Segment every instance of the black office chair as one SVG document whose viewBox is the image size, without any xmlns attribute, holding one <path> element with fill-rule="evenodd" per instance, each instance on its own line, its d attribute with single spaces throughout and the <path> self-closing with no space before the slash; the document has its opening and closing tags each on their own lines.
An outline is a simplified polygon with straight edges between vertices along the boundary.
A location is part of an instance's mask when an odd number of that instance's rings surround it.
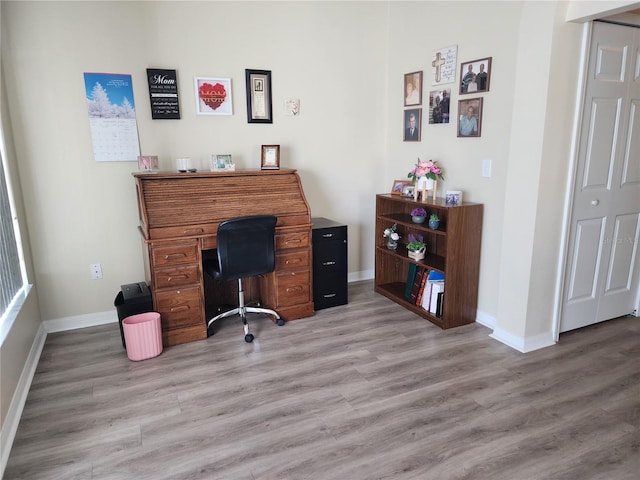
<svg viewBox="0 0 640 480">
<path fill-rule="evenodd" d="M 219 319 L 238 314 L 242 319 L 245 335 L 245 341 L 249 343 L 254 340 L 254 336 L 250 333 L 245 313 L 262 313 L 272 315 L 278 320 L 278 326 L 285 323 L 274 310 L 264 308 L 245 306 L 242 279 L 248 277 L 260 275 L 274 271 L 275 267 L 275 228 L 278 217 L 267 215 L 257 215 L 231 219 L 220 223 L 217 232 L 217 259 L 205 260 L 203 264 L 204 270 L 215 279 L 221 281 L 238 279 L 238 307 L 218 315 L 208 321 L 207 328 L 214 322 Z"/>
</svg>

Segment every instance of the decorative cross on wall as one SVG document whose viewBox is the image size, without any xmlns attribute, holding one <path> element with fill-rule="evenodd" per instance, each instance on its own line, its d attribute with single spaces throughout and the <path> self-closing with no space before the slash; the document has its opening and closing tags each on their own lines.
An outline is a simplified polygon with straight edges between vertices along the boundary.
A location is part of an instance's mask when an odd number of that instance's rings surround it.
<svg viewBox="0 0 640 480">
<path fill-rule="evenodd" d="M 445 59 L 442 57 L 441 52 L 437 52 L 435 58 L 432 62 L 432 67 L 436 68 L 435 69 L 435 78 L 438 83 L 441 81 L 441 68 L 445 63 Z"/>
</svg>

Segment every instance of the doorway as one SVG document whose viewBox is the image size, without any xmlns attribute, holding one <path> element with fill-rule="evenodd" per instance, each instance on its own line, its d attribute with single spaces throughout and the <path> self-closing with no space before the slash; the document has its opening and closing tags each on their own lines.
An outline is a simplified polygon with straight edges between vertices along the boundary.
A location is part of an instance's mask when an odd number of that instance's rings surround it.
<svg viewBox="0 0 640 480">
<path fill-rule="evenodd" d="M 592 25 L 585 89 L 577 149 L 577 165 L 574 179 L 568 237 L 568 247 L 565 265 L 559 331 L 563 332 L 637 312 L 640 287 L 639 246 L 640 230 L 640 28 L 596 21 Z"/>
</svg>

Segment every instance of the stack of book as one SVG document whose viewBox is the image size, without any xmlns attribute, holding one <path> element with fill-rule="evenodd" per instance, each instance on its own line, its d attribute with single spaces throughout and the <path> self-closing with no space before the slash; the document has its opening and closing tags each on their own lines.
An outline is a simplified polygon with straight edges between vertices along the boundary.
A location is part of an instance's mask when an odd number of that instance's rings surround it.
<svg viewBox="0 0 640 480">
<path fill-rule="evenodd" d="M 444 302 L 444 274 L 434 270 L 429 270 L 425 267 L 410 263 L 405 290 L 405 299 L 412 304 L 420 306 L 424 309 L 437 317 L 441 317 L 443 312 Z"/>
</svg>

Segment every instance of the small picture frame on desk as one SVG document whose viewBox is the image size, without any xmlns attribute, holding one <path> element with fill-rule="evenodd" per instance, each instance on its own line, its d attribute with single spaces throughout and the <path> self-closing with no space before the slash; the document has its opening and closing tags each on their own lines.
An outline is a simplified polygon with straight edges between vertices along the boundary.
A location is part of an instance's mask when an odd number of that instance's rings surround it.
<svg viewBox="0 0 640 480">
<path fill-rule="evenodd" d="M 261 170 L 278 170 L 280 167 L 280 145 L 262 145 L 261 154 Z"/>
<path fill-rule="evenodd" d="M 235 171 L 235 166 L 232 160 L 232 154 L 212 154 L 211 157 L 210 170 L 219 172 L 224 171 Z"/>
</svg>

